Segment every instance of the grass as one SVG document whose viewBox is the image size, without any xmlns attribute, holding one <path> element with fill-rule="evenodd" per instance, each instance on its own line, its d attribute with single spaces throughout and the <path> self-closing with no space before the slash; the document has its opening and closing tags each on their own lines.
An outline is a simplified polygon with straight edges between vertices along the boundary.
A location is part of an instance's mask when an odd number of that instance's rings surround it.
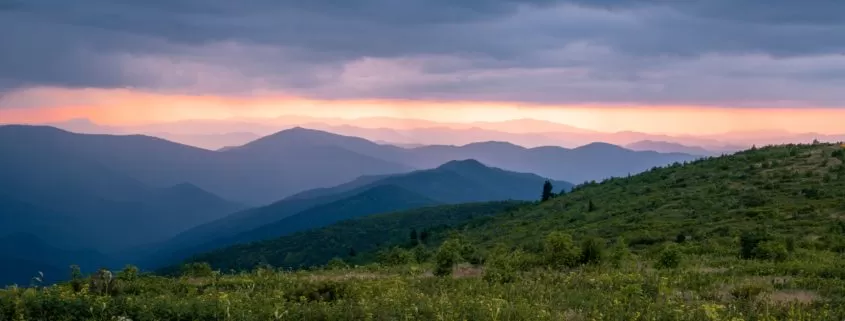
<svg viewBox="0 0 845 321">
<path fill-rule="evenodd" d="M 117 320 L 122 317 L 134 320 L 813 320 L 840 320 L 845 314 L 845 305 L 832 297 L 841 297 L 845 285 L 841 279 L 821 279 L 810 276 L 753 276 L 733 269 L 709 270 L 693 266 L 680 269 L 660 270 L 633 263 L 623 267 L 589 266 L 568 270 L 535 269 L 519 273 L 516 280 L 506 283 L 490 282 L 476 274 L 433 277 L 424 266 L 413 265 L 391 268 L 369 266 L 349 269 L 286 272 L 265 270 L 223 276 L 167 278 L 147 276 L 120 285 L 112 294 L 97 294 L 84 289 L 76 293 L 69 284 L 39 289 L 8 289 L 0 292 L 0 320 Z M 455 270 L 472 270 L 465 266 Z"/>
</svg>

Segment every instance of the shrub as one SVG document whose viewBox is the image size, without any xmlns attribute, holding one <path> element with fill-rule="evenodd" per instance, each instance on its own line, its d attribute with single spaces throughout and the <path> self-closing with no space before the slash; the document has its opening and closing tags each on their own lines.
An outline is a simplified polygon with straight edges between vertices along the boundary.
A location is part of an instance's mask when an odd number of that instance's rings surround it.
<svg viewBox="0 0 845 321">
<path fill-rule="evenodd" d="M 740 238 L 740 257 L 744 259 L 756 259 L 778 261 L 783 261 L 787 259 L 790 251 L 788 245 L 781 241 L 777 240 L 765 231 L 744 232 Z"/>
<path fill-rule="evenodd" d="M 768 237 L 765 232 L 756 231 L 758 232 L 745 231 L 741 234 L 740 239 L 740 257 L 744 259 L 753 259 L 755 255 L 755 251 L 757 247 L 761 242 L 766 240 Z"/>
<path fill-rule="evenodd" d="M 435 268 L 433 273 L 437 276 L 446 276 L 451 275 L 454 266 L 459 262 L 460 256 L 461 245 L 459 241 L 455 239 L 449 239 L 440 246 L 435 256 Z"/>
<path fill-rule="evenodd" d="M 117 279 L 128 282 L 133 282 L 138 279 L 139 270 L 136 266 L 130 265 L 126 265 L 123 270 L 117 273 Z"/>
<path fill-rule="evenodd" d="M 214 274 L 212 268 L 209 263 L 205 262 L 194 262 L 190 263 L 182 265 L 182 275 L 190 277 L 210 277 Z"/>
<path fill-rule="evenodd" d="M 77 265 L 70 265 L 71 273 L 71 278 L 70 282 L 72 290 L 75 292 L 79 292 L 83 289 L 84 285 L 83 275 L 82 275 L 80 267 Z"/>
<path fill-rule="evenodd" d="M 465 242 L 461 242 L 461 246 L 460 255 L 461 259 L 471 264 L 475 265 L 479 265 L 483 263 L 484 259 L 478 250 L 473 244 Z"/>
<path fill-rule="evenodd" d="M 509 283 L 515 281 L 517 277 L 517 272 L 525 268 L 526 258 L 526 253 L 520 250 L 510 251 L 506 248 L 501 246 L 493 250 L 492 253 L 485 263 L 483 279 L 492 283 Z"/>
<path fill-rule="evenodd" d="M 577 265 L 580 255 L 578 248 L 574 246 L 571 236 L 564 233 L 555 231 L 550 233 L 546 238 L 544 244 L 544 257 L 547 264 L 555 268 L 568 267 L 573 267 Z"/>
<path fill-rule="evenodd" d="M 587 238 L 582 243 L 580 257 L 580 264 L 600 264 L 604 256 L 604 241 L 600 239 L 596 238 Z"/>
<path fill-rule="evenodd" d="M 682 255 L 680 250 L 678 246 L 674 244 L 669 244 L 663 249 L 659 255 L 658 260 L 656 263 L 656 267 L 658 268 L 673 269 L 679 267 L 681 263 Z"/>
<path fill-rule="evenodd" d="M 421 263 L 428 261 L 431 257 L 432 255 L 430 251 L 423 245 L 419 244 L 412 249 L 411 250 L 411 254 L 416 262 Z"/>
<path fill-rule="evenodd" d="M 340 258 L 338 257 L 334 257 L 327 263 L 326 268 L 330 270 L 340 270 L 345 269 L 349 267 L 347 263 Z"/>
<path fill-rule="evenodd" d="M 611 263 L 616 267 L 620 267 L 621 266 L 631 259 L 631 252 L 624 238 L 618 238 L 611 251 L 610 258 Z"/>
<path fill-rule="evenodd" d="M 411 263 L 415 260 L 411 253 L 407 250 L 397 247 L 393 247 L 382 251 L 378 252 L 378 261 L 383 264 L 390 266 L 403 265 Z"/>
<path fill-rule="evenodd" d="M 758 259 L 777 261 L 778 262 L 784 261 L 788 258 L 789 252 L 786 246 L 783 242 L 771 240 L 772 241 L 768 241 L 762 242 L 755 248 L 754 253 L 754 257 Z"/>
</svg>

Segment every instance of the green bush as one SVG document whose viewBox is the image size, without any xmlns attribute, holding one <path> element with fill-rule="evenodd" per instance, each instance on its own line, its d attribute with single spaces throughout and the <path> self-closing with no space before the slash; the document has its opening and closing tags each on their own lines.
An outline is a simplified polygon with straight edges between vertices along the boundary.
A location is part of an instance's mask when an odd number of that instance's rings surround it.
<svg viewBox="0 0 845 321">
<path fill-rule="evenodd" d="M 616 242 L 610 252 L 610 261 L 613 266 L 618 268 L 622 266 L 631 260 L 632 255 L 629 247 L 624 238 L 620 237 L 621 238 L 617 238 Z"/>
<path fill-rule="evenodd" d="M 546 264 L 555 268 L 573 267 L 577 265 L 581 254 L 579 250 L 574 244 L 570 235 L 556 231 L 548 234 L 544 243 L 544 257 Z"/>
<path fill-rule="evenodd" d="M 754 250 L 754 257 L 758 259 L 777 261 L 779 262 L 784 261 L 788 258 L 789 252 L 786 245 L 783 242 L 771 240 L 772 241 L 766 241 L 759 243 L 757 247 Z"/>
<path fill-rule="evenodd" d="M 583 241 L 581 246 L 580 261 L 581 264 L 600 264 L 604 257 L 604 240 L 596 238 L 588 238 Z"/>
<path fill-rule="evenodd" d="M 391 247 L 391 248 L 378 252 L 378 259 L 379 263 L 389 266 L 405 265 L 411 263 L 415 261 L 414 257 L 411 252 L 405 249 L 397 247 Z"/>
<path fill-rule="evenodd" d="M 326 268 L 330 270 L 340 270 L 349 268 L 349 265 L 342 259 L 338 257 L 334 257 L 327 263 Z"/>
<path fill-rule="evenodd" d="M 128 282 L 133 282 L 138 279 L 139 274 L 139 270 L 136 266 L 130 265 L 126 265 L 123 270 L 117 273 L 117 279 Z"/>
<path fill-rule="evenodd" d="M 214 274 L 212 268 L 209 263 L 205 262 L 194 262 L 190 263 L 182 265 L 182 275 L 190 277 L 210 277 Z"/>
<path fill-rule="evenodd" d="M 435 268 L 433 273 L 437 276 L 446 276 L 451 275 L 454 267 L 460 260 L 460 254 L 462 247 L 459 240 L 455 239 L 449 239 L 442 243 L 435 256 Z"/>
<path fill-rule="evenodd" d="M 527 254 L 521 250 L 512 251 L 502 245 L 493 250 L 485 263 L 483 279 L 489 282 L 498 283 L 510 283 L 516 280 L 518 272 L 526 267 L 527 260 L 526 258 Z"/>
<path fill-rule="evenodd" d="M 670 269 L 674 269 L 679 267 L 681 263 L 682 258 L 682 254 L 678 246 L 674 244 L 668 244 L 660 253 L 656 265 L 657 268 Z"/>
<path fill-rule="evenodd" d="M 431 257 L 432 255 L 431 251 L 425 246 L 421 244 L 418 244 L 410 251 L 415 261 L 419 263 L 427 262 Z"/>
</svg>

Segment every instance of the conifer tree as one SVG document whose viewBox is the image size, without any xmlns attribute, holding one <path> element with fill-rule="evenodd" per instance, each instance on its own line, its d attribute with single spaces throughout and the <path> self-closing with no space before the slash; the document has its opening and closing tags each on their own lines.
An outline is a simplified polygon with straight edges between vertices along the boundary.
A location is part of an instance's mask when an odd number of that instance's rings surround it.
<svg viewBox="0 0 845 321">
<path fill-rule="evenodd" d="M 543 190 L 542 194 L 541 201 L 544 202 L 552 198 L 553 196 L 553 187 L 550 181 L 546 180 L 543 186 Z"/>
</svg>

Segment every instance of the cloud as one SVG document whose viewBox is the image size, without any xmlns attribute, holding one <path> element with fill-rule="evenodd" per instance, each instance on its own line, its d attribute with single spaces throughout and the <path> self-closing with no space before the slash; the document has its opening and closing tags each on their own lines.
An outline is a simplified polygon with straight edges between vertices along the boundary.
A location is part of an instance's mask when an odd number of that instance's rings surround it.
<svg viewBox="0 0 845 321">
<path fill-rule="evenodd" d="M 592 103 L 840 106 L 844 99 L 845 57 L 845 3 L 831 0 L 711 1 L 677 0 L 466 0 L 324 0 L 320 1 L 132 0 L 8 0 L 0 4 L 0 29 L 16 31 L 0 33 L 0 90 L 42 86 L 78 88 L 130 88 L 168 92 L 233 95 L 270 91 L 316 98 L 393 98 L 507 101 L 553 103 Z"/>
</svg>

